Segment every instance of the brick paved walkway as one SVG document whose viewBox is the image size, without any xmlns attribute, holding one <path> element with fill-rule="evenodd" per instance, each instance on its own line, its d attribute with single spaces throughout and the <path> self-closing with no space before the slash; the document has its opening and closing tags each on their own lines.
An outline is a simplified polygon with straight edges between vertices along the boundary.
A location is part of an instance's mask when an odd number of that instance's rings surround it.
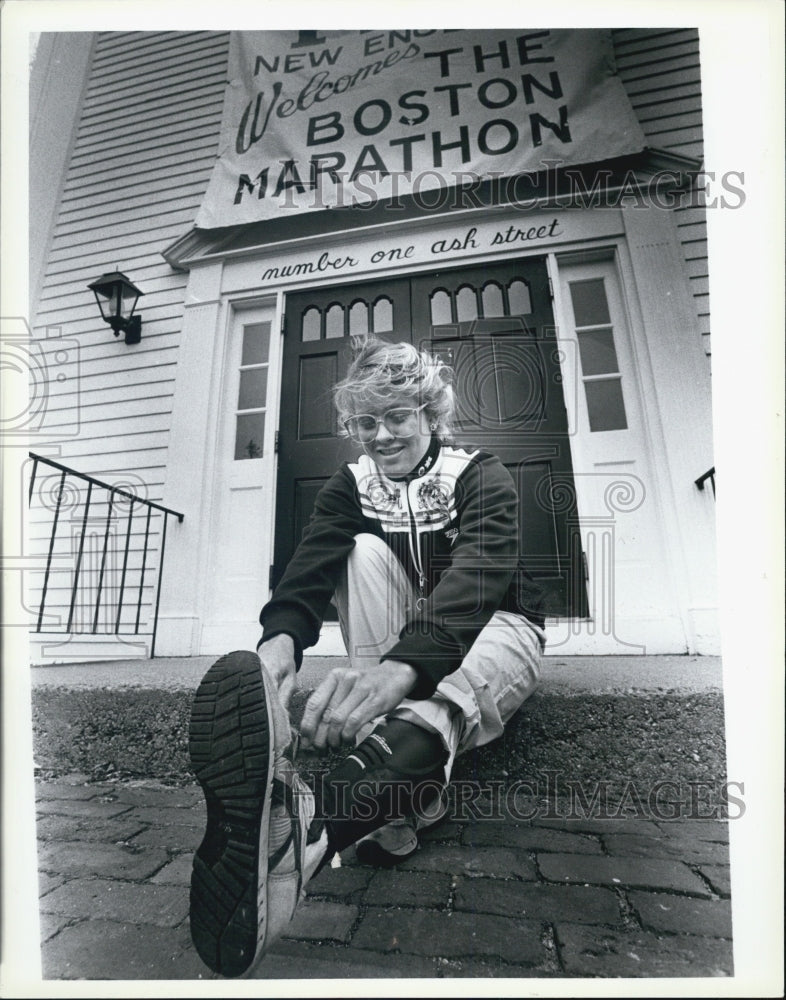
<svg viewBox="0 0 786 1000">
<path fill-rule="evenodd" d="M 426 833 L 421 850 L 395 872 L 357 866 L 352 851 L 345 852 L 342 867 L 325 869 L 312 884 L 287 937 L 276 945 L 256 970 L 256 978 L 499 977 L 688 977 L 733 975 L 727 823 L 711 820 L 570 820 L 540 815 L 528 821 L 453 819 Z M 152 783 L 85 785 L 77 775 L 37 786 L 42 957 L 44 979 L 214 979 L 189 944 L 188 903 L 191 855 L 202 835 L 204 806 L 198 787 L 168 789 Z"/>
</svg>

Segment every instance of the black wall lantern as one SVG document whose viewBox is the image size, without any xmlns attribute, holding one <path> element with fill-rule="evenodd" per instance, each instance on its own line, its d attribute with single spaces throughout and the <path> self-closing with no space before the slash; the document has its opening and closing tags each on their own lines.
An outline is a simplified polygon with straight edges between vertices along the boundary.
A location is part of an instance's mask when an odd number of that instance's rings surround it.
<svg viewBox="0 0 786 1000">
<path fill-rule="evenodd" d="M 125 344 L 130 345 L 141 342 L 141 317 L 133 314 L 138 299 L 143 293 L 122 273 L 116 270 L 105 274 L 87 286 L 94 292 L 103 320 L 110 325 L 116 337 L 122 330 L 125 334 Z"/>
</svg>

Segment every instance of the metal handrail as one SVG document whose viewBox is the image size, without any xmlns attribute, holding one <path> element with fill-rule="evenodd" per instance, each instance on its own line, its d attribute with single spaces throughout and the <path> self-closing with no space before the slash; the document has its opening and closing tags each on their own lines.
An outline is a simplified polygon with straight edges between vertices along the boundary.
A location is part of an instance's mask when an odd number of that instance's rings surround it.
<svg viewBox="0 0 786 1000">
<path fill-rule="evenodd" d="M 131 527 L 135 504 L 147 510 L 144 545 L 138 592 L 134 635 L 139 633 L 150 537 L 151 515 L 153 510 L 163 513 L 163 522 L 150 656 L 155 657 L 155 651 L 168 518 L 173 515 L 182 524 L 185 515 L 161 504 L 136 496 L 130 492 L 68 467 L 52 459 L 29 452 L 29 456 L 33 462 L 27 502 L 32 502 L 35 482 L 40 462 L 61 472 L 57 491 L 57 499 L 49 542 L 47 559 L 35 632 L 41 633 L 62 499 L 67 476 L 88 484 L 70 600 L 66 634 L 72 634 L 76 598 L 83 558 L 88 516 L 94 488 L 107 490 L 109 497 L 95 608 L 90 634 L 97 634 L 113 511 L 116 497 L 123 497 L 130 501 L 125 536 L 125 546 L 114 633 L 119 635 L 126 584 L 131 535 Z"/>
<path fill-rule="evenodd" d="M 38 461 L 42 461 L 46 464 L 94 485 L 113 491 L 115 494 L 123 496 L 134 502 L 139 502 L 147 506 L 177 517 L 181 524 L 185 515 L 152 501 L 144 500 L 118 487 L 114 487 L 86 474 L 78 472 L 51 459 L 29 452 L 29 456 L 34 462 L 29 491 L 29 499 L 31 499 Z"/>
<path fill-rule="evenodd" d="M 695 485 L 700 491 L 704 490 L 706 481 L 709 480 L 711 484 L 714 498 L 716 496 L 715 477 L 715 467 L 713 466 L 695 481 Z"/>
</svg>

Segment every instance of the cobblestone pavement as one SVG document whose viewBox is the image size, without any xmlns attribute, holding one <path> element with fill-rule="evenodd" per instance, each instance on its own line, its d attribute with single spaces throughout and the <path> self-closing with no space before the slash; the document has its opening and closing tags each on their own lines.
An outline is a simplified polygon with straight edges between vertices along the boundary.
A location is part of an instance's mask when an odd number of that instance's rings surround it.
<svg viewBox="0 0 786 1000">
<path fill-rule="evenodd" d="M 702 819 L 566 819 L 554 808 L 529 820 L 453 818 L 425 833 L 420 851 L 395 871 L 358 866 L 351 849 L 343 854 L 341 867 L 327 868 L 312 882 L 288 933 L 256 967 L 256 979 L 467 977 L 724 977 L 733 975 L 727 823 Z M 36 785 L 43 973 L 44 979 L 215 979 L 191 947 L 188 923 L 188 891 L 192 855 L 203 833 L 204 804 L 199 787 L 166 788 L 152 782 L 87 784 L 81 775 Z"/>
</svg>

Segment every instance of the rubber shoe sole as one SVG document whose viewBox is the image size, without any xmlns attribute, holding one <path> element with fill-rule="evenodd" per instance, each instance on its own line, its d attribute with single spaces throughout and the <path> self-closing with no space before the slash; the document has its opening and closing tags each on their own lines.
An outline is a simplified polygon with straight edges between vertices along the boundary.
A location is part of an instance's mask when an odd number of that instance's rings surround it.
<svg viewBox="0 0 786 1000">
<path fill-rule="evenodd" d="M 207 808 L 206 833 L 194 857 L 190 893 L 190 923 L 192 940 L 203 962 L 213 971 L 229 977 L 239 976 L 250 968 L 265 937 L 266 908 L 267 846 L 274 758 L 272 722 L 257 655 L 243 650 L 220 658 L 207 672 L 194 695 L 189 732 L 189 751 L 193 770 L 203 790 Z"/>
</svg>

